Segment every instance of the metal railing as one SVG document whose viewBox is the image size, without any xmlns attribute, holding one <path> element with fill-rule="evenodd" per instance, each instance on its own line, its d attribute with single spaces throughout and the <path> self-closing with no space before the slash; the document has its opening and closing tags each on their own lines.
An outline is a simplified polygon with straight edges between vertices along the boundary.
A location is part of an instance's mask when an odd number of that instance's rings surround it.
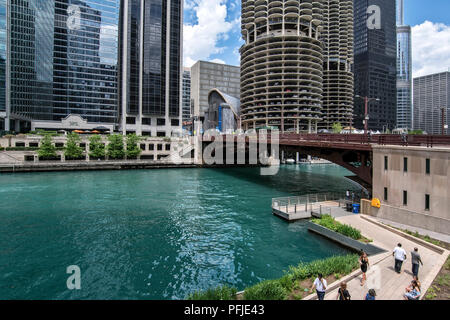
<svg viewBox="0 0 450 320">
<path fill-rule="evenodd" d="M 272 208 L 278 210 L 282 211 L 286 213 L 291 213 L 306 212 L 315 210 L 314 204 L 321 203 L 329 201 L 334 201 L 339 203 L 339 204 L 347 202 L 346 197 L 344 193 L 324 193 L 320 194 L 311 194 L 300 196 L 292 197 L 272 198 Z M 319 205 L 319 210 L 321 210 L 320 207 Z"/>
</svg>

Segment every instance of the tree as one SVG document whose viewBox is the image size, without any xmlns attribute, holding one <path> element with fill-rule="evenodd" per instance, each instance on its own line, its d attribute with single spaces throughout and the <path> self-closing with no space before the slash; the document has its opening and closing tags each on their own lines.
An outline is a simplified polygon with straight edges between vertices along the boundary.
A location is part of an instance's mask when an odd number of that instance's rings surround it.
<svg viewBox="0 0 450 320">
<path fill-rule="evenodd" d="M 42 140 L 41 141 L 41 145 L 38 150 L 37 152 L 40 159 L 48 159 L 48 160 L 57 158 L 56 148 L 52 143 L 52 139 L 50 135 L 48 134 L 44 134 L 44 136 Z"/>
<path fill-rule="evenodd" d="M 95 159 L 104 159 L 105 157 L 105 146 L 100 136 L 96 135 L 89 137 L 89 143 L 90 145 L 89 150 L 89 154 L 90 158 Z"/>
<path fill-rule="evenodd" d="M 138 143 L 141 139 L 141 137 L 139 137 L 135 134 L 128 134 L 126 138 L 126 143 L 127 145 L 126 150 L 126 154 L 127 158 L 131 159 L 135 159 L 141 154 L 142 150 L 138 147 Z"/>
<path fill-rule="evenodd" d="M 123 159 L 125 155 L 123 136 L 120 134 L 113 134 L 108 137 L 109 142 L 110 142 L 107 147 L 107 153 L 110 159 Z"/>
<path fill-rule="evenodd" d="M 78 145 L 81 140 L 78 134 L 74 133 L 72 133 L 68 134 L 68 135 L 66 147 L 64 152 L 66 159 L 80 159 L 84 157 L 83 154 L 83 149 Z"/>
<path fill-rule="evenodd" d="M 336 122 L 338 123 L 334 123 L 332 127 L 333 132 L 336 133 L 341 133 L 343 129 L 342 125 L 340 124 L 342 123 Z"/>
</svg>

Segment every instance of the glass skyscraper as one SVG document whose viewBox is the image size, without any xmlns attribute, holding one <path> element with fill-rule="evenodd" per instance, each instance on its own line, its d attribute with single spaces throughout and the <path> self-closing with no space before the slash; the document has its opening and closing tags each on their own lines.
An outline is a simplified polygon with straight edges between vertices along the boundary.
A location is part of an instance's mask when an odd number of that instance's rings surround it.
<svg viewBox="0 0 450 320">
<path fill-rule="evenodd" d="M 397 0 L 397 128 L 412 129 L 412 59 L 411 36 L 411 27 L 404 24 L 403 13 L 404 11 L 403 0 Z"/>
<path fill-rule="evenodd" d="M 133 132 L 145 135 L 169 135 L 171 131 L 181 129 L 181 109 L 182 98 L 181 87 L 182 75 L 181 60 L 182 22 L 183 2 L 179 0 L 129 0 L 122 2 L 120 55 L 121 59 L 121 90 L 120 107 L 121 119 L 120 126 L 122 132 Z"/>
<path fill-rule="evenodd" d="M 6 114 L 6 74 L 7 44 L 7 20 L 6 10 L 7 0 L 0 0 L 0 130 L 4 130 L 5 126 L 4 121 Z"/>
<path fill-rule="evenodd" d="M 54 53 L 54 102 L 51 118 L 58 121 L 70 114 L 77 114 L 91 122 L 113 123 L 117 121 L 118 115 L 118 32 L 120 0 L 55 0 Z"/>
<path fill-rule="evenodd" d="M 87 122 L 112 124 L 118 122 L 118 47 L 120 0 L 0 0 L 0 68 L 6 70 L 0 74 L 0 109 L 6 109 L 7 124 L 6 129 L 24 131 L 37 127 L 58 128 L 58 124 L 69 115 L 79 115 Z M 8 90 L 2 91 L 5 74 Z M 8 40 L 4 37 L 6 26 L 10 30 Z M 5 52 L 7 64 L 4 68 L 3 56 Z"/>
<path fill-rule="evenodd" d="M 368 113 L 369 117 L 368 126 L 370 130 L 395 129 L 397 119 L 397 94 L 396 87 L 397 77 L 396 54 L 397 50 L 396 31 L 396 4 L 394 0 L 354 0 L 354 54 L 355 94 L 362 97 L 379 98 L 380 102 L 374 101 L 370 102 Z M 355 99 L 355 127 L 361 130 L 364 126 L 363 121 L 365 117 L 365 108 L 363 99 Z M 368 21 L 375 12 L 368 12 L 369 7 L 377 8 L 375 14 L 380 13 L 381 22 L 380 28 L 368 28 Z"/>
</svg>

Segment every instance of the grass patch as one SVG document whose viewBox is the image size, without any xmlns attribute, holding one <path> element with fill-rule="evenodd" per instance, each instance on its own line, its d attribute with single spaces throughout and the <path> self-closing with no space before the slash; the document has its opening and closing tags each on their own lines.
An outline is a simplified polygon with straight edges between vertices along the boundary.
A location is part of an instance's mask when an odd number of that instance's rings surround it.
<svg viewBox="0 0 450 320">
<path fill-rule="evenodd" d="M 200 292 L 202 291 L 195 292 L 191 294 L 187 297 L 187 300 L 236 300 L 236 297 L 237 289 L 232 287 L 224 286 L 220 286 L 214 289 L 209 289 L 206 291 Z"/>
<path fill-rule="evenodd" d="M 312 222 L 331 230 L 343 235 L 351 238 L 355 240 L 361 241 L 367 243 L 368 243 L 373 241 L 362 236 L 361 231 L 350 226 L 339 222 L 334 219 L 331 215 L 324 215 L 319 219 L 312 219 Z"/>
<path fill-rule="evenodd" d="M 307 263 L 301 263 L 296 266 L 291 266 L 285 273 L 283 277 L 273 280 L 267 280 L 245 289 L 244 295 L 236 296 L 236 288 L 221 287 L 203 292 L 197 292 L 188 296 L 187 300 L 233 300 L 237 299 L 242 300 L 300 300 L 309 295 L 309 289 L 319 272 L 327 279 L 329 285 L 335 281 L 359 268 L 359 256 L 354 254 L 332 257 L 325 259 L 317 260 Z"/>
<path fill-rule="evenodd" d="M 407 234 L 415 237 L 425 241 L 433 244 L 440 247 L 450 250 L 450 244 L 442 241 L 431 238 L 429 235 L 422 235 L 417 232 L 413 232 L 409 230 L 392 227 L 403 232 Z"/>
<path fill-rule="evenodd" d="M 424 300 L 450 300 L 450 255 L 446 261 L 446 262 L 428 290 L 425 295 Z"/>
</svg>

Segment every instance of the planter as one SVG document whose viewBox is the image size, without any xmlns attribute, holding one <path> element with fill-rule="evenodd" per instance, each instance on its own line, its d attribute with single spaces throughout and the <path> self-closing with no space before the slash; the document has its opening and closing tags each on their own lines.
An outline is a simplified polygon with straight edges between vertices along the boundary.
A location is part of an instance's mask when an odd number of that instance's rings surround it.
<svg viewBox="0 0 450 320">
<path fill-rule="evenodd" d="M 312 222 L 307 222 L 307 226 L 308 230 L 315 233 L 327 238 L 328 239 L 337 243 L 354 251 L 359 252 L 363 250 L 369 255 L 375 255 L 380 253 L 387 252 L 385 250 L 375 246 L 371 244 L 364 243 L 359 241 L 343 235 L 324 227 L 319 225 Z"/>
</svg>

